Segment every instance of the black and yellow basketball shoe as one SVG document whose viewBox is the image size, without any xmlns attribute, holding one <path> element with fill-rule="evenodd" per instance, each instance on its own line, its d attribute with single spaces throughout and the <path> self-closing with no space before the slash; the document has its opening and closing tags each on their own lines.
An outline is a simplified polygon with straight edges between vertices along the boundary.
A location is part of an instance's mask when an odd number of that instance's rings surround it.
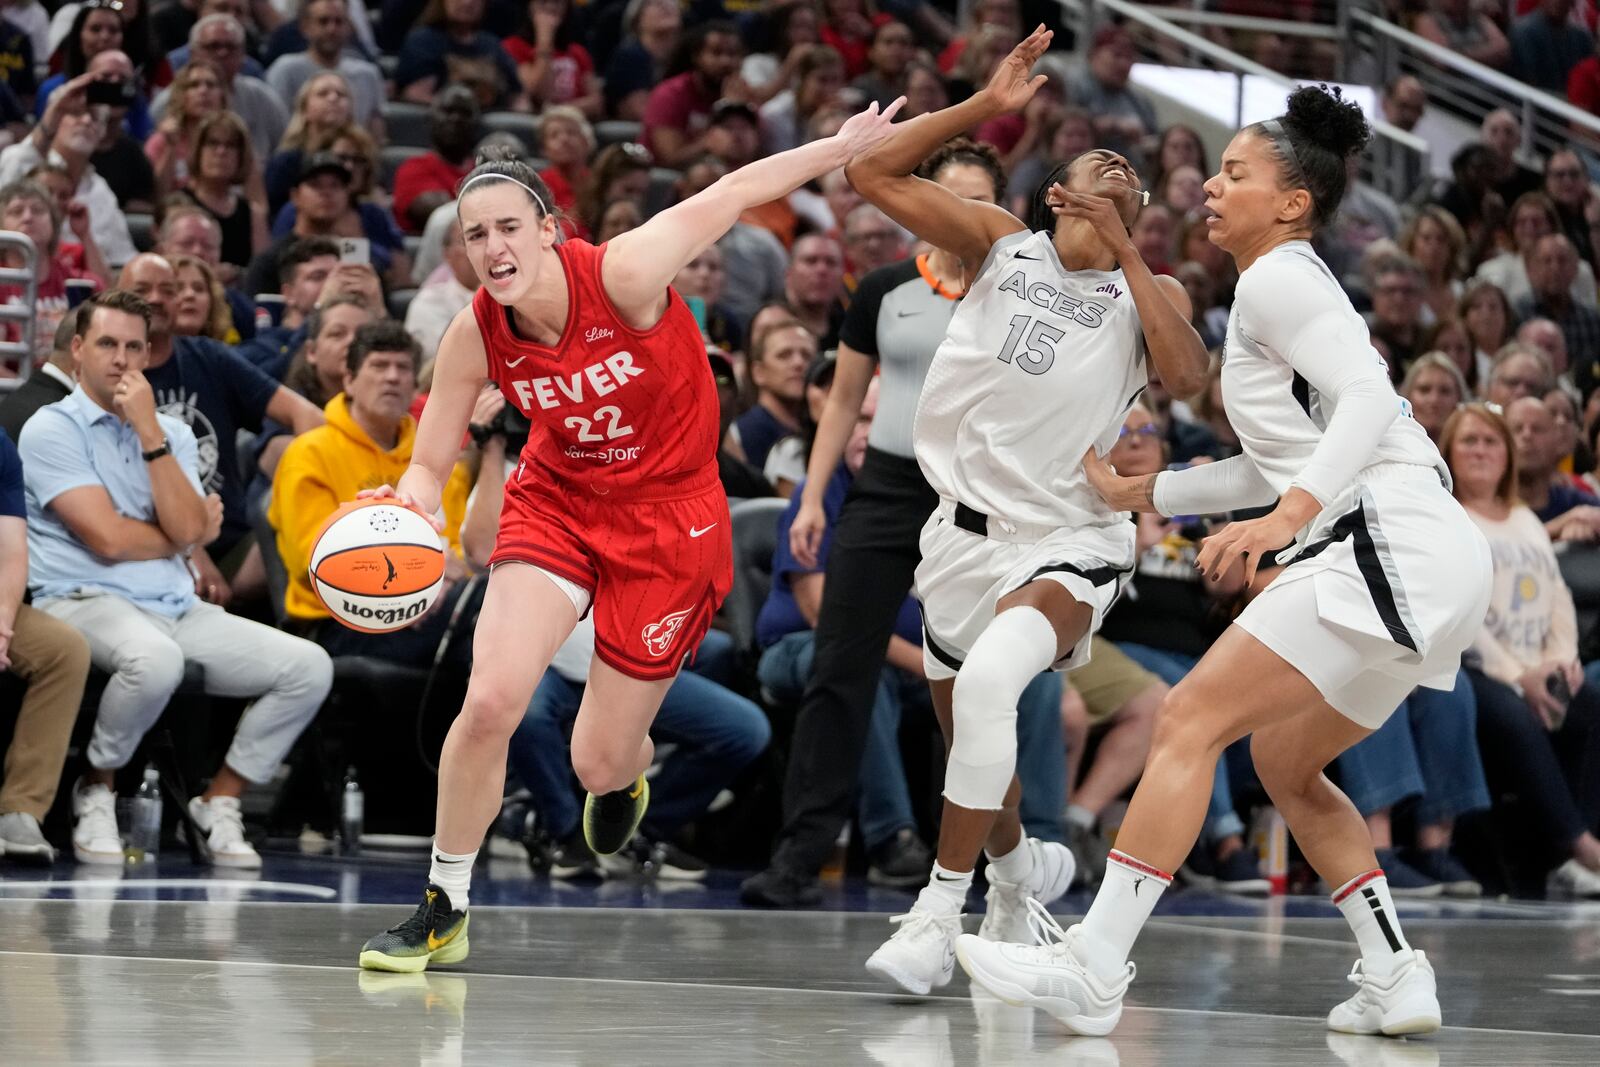
<svg viewBox="0 0 1600 1067">
<path fill-rule="evenodd" d="M 608 856 L 618 852 L 630 840 L 637 829 L 648 806 L 649 798 L 649 784 L 642 774 L 631 787 L 598 796 L 587 794 L 584 808 L 583 827 L 585 839 L 598 856 Z"/>
<path fill-rule="evenodd" d="M 468 916 L 465 910 L 453 910 L 448 895 L 436 885 L 428 884 L 422 904 L 402 923 L 368 940 L 360 953 L 359 964 L 364 969 L 406 973 L 422 972 L 430 963 L 445 964 L 458 963 L 468 957 Z"/>
</svg>

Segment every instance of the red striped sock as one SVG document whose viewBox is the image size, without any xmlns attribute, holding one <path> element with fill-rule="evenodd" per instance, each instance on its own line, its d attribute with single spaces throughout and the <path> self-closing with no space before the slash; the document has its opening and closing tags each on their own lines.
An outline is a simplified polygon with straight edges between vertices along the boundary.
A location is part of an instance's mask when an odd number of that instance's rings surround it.
<svg viewBox="0 0 1600 1067">
<path fill-rule="evenodd" d="M 1109 853 L 1106 875 L 1082 924 L 1089 968 L 1101 979 L 1109 982 L 1119 980 L 1126 969 L 1128 954 L 1162 893 L 1172 883 L 1172 875 L 1123 852 L 1113 850 Z"/>
</svg>

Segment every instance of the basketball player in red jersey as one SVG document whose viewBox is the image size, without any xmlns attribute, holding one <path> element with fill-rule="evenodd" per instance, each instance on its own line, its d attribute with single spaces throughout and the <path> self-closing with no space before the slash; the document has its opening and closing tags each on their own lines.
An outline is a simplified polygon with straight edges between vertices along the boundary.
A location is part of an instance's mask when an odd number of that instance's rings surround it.
<svg viewBox="0 0 1600 1067">
<path fill-rule="evenodd" d="M 690 309 L 668 284 L 680 269 L 723 235 L 745 210 L 787 195 L 805 182 L 844 165 L 885 138 L 901 100 L 880 113 L 875 105 L 847 121 L 835 136 L 750 164 L 599 248 L 578 239 L 560 243 L 548 189 L 528 164 L 507 158 L 483 160 L 463 182 L 456 200 L 466 248 L 481 285 L 470 307 L 458 314 L 440 343 L 429 402 L 417 433 L 412 464 L 389 495 L 434 516 L 475 402 L 490 380 L 534 425 L 506 492 L 496 551 L 474 639 L 474 664 L 465 703 L 442 748 L 434 855 L 423 902 L 408 920 L 368 941 L 359 956 L 362 968 L 410 972 L 466 958 L 468 892 L 477 849 L 501 806 L 508 742 L 549 662 L 583 613 L 594 610 L 596 655 L 571 740 L 573 767 L 588 792 L 584 831 L 596 853 L 615 853 L 633 835 L 649 799 L 644 773 L 654 758 L 648 729 L 682 662 L 699 644 L 732 580 L 730 517 L 717 472 L 718 401 L 702 338 Z"/>
</svg>

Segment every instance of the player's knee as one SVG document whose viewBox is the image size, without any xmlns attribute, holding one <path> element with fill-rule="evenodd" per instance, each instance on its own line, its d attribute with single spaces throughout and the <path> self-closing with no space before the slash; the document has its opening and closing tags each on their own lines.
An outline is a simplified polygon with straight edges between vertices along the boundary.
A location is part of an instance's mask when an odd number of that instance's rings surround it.
<svg viewBox="0 0 1600 1067">
<path fill-rule="evenodd" d="M 616 791 L 632 784 L 636 777 L 631 760 L 624 758 L 624 754 L 601 745 L 574 742 L 571 752 L 573 770 L 585 791 L 597 796 Z"/>
<path fill-rule="evenodd" d="M 1192 687 L 1181 683 L 1166 693 L 1156 713 L 1151 742 L 1152 755 L 1215 756 L 1232 738 L 1225 738 L 1216 708 L 1199 698 Z"/>
<path fill-rule="evenodd" d="M 475 680 L 471 687 L 464 702 L 460 718 L 462 727 L 477 739 L 507 741 L 521 722 L 526 712 L 526 703 L 518 700 L 504 689 L 496 685 Z"/>
<path fill-rule="evenodd" d="M 1278 802 L 1303 792 L 1321 772 L 1321 768 L 1309 768 L 1280 742 L 1273 731 L 1253 733 L 1250 740 L 1250 752 L 1253 766 L 1264 789 Z"/>
</svg>

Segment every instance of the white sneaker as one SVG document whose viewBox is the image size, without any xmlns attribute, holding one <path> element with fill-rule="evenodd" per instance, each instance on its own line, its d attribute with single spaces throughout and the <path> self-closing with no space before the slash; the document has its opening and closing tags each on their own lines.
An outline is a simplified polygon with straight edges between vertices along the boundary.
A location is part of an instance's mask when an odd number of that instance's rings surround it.
<svg viewBox="0 0 1600 1067">
<path fill-rule="evenodd" d="M 1021 883 L 1008 883 L 991 878 L 986 897 L 986 911 L 978 936 L 988 941 L 1026 943 L 1032 940 L 1029 927 L 1027 900 L 1032 898 L 1047 906 L 1064 895 L 1071 886 L 1076 873 L 1076 860 L 1065 844 L 1029 838 L 1026 843 L 1033 856 L 1033 869 Z"/>
<path fill-rule="evenodd" d="M 190 800 L 188 810 L 192 819 L 207 836 L 207 845 L 215 866 L 258 870 L 262 864 L 261 858 L 245 837 L 239 798 L 218 796 L 208 800 L 203 797 L 195 797 Z"/>
<path fill-rule="evenodd" d="M 1137 971 L 1131 961 L 1119 982 L 1105 983 L 1088 969 L 1080 943 L 1083 935 L 1079 924 L 1064 931 L 1041 904 L 1028 901 L 1029 923 L 1039 943 L 1032 945 L 992 942 L 969 934 L 956 939 L 956 955 L 971 979 L 1007 1003 L 1041 1008 L 1075 1034 L 1099 1037 L 1110 1033 L 1121 1018 L 1123 998 Z"/>
<path fill-rule="evenodd" d="M 55 850 L 44 836 L 37 819 L 28 812 L 8 812 L 0 815 L 0 854 L 26 862 L 47 865 L 54 864 Z"/>
<path fill-rule="evenodd" d="M 891 921 L 901 927 L 866 962 L 868 972 L 888 980 L 913 995 L 924 995 L 947 984 L 953 976 L 955 957 L 955 939 L 962 934 L 960 914 L 940 915 L 914 908 L 908 913 L 892 917 Z"/>
<path fill-rule="evenodd" d="M 1422 951 L 1412 950 L 1396 957 L 1395 969 L 1386 975 L 1370 974 L 1363 959 L 1357 961 L 1348 979 L 1358 987 L 1357 994 L 1332 1009 L 1327 1020 L 1328 1029 L 1342 1033 L 1395 1036 L 1431 1034 L 1441 1026 L 1441 1015 L 1436 993 L 1435 973 Z"/>
<path fill-rule="evenodd" d="M 114 864 L 121 866 L 124 862 L 123 846 L 116 819 L 116 796 L 110 788 L 102 784 L 84 786 L 80 778 L 73 791 L 72 806 L 76 822 L 73 833 L 74 854 L 77 861 L 84 864 Z"/>
<path fill-rule="evenodd" d="M 1587 898 L 1600 898 L 1600 874 L 1586 867 L 1575 858 L 1570 859 L 1550 873 L 1547 880 L 1547 893 L 1553 896 Z"/>
</svg>

